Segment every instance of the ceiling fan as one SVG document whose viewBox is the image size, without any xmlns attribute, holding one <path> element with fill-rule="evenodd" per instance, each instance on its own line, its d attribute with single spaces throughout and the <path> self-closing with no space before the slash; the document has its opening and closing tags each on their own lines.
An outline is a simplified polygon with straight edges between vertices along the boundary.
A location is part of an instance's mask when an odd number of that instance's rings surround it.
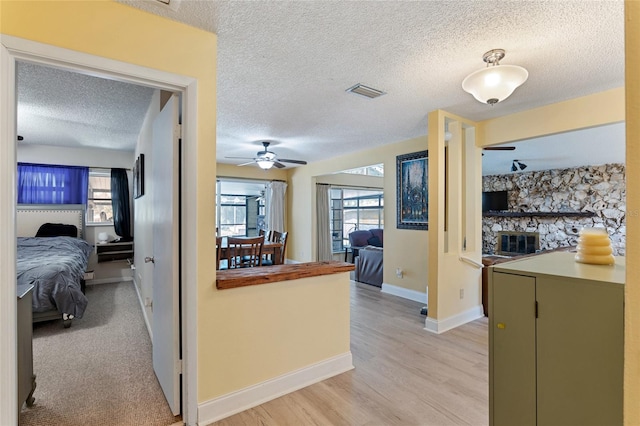
<svg viewBox="0 0 640 426">
<path fill-rule="evenodd" d="M 237 166 L 244 166 L 256 163 L 261 168 L 267 170 L 274 166 L 277 168 L 282 168 L 286 167 L 284 163 L 288 163 L 304 165 L 308 163 L 302 160 L 282 159 L 278 158 L 274 152 L 268 150 L 270 143 L 269 141 L 263 141 L 264 151 L 258 151 L 252 161 L 240 164 Z M 226 157 L 224 158 L 237 159 L 251 159 L 244 157 Z"/>
</svg>

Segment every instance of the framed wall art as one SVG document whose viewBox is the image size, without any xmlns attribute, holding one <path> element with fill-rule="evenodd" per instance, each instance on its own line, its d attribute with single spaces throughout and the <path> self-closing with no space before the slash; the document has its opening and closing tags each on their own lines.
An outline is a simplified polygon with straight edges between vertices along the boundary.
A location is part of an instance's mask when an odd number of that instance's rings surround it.
<svg viewBox="0 0 640 426">
<path fill-rule="evenodd" d="M 134 164 L 133 171 L 133 186 L 134 198 L 138 198 L 144 195 L 144 177 L 145 173 L 144 158 L 144 154 L 140 154 L 136 160 Z"/>
<path fill-rule="evenodd" d="M 428 150 L 396 156 L 397 188 L 397 229 L 428 230 Z"/>
</svg>

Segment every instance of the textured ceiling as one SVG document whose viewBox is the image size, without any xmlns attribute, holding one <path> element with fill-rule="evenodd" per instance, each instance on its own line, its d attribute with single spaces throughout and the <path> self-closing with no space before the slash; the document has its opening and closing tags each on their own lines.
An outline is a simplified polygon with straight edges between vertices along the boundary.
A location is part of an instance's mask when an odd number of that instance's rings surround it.
<svg viewBox="0 0 640 426">
<path fill-rule="evenodd" d="M 23 144 L 87 147 L 133 151 L 153 94 L 153 89 L 52 68 L 48 68 L 27 63 L 18 63 L 17 71 L 18 91 L 17 126 L 18 134 L 24 138 Z"/>
<path fill-rule="evenodd" d="M 427 112 L 442 109 L 475 120 L 488 119 L 624 85 L 624 18 L 622 1 L 260 1 L 203 1 L 183 0 L 172 9 L 156 1 L 121 0 L 125 4 L 214 32 L 218 34 L 217 103 L 217 161 L 232 163 L 225 156 L 253 156 L 261 147 L 260 140 L 273 140 L 271 148 L 281 157 L 314 161 L 424 135 L 427 131 Z M 529 71 L 529 80 L 506 100 L 492 107 L 481 104 L 460 88 L 465 75 L 484 66 L 481 55 L 492 48 L 504 48 L 507 53 L 501 64 L 521 65 Z M 382 98 L 370 99 L 344 92 L 358 82 L 387 92 Z"/>
</svg>

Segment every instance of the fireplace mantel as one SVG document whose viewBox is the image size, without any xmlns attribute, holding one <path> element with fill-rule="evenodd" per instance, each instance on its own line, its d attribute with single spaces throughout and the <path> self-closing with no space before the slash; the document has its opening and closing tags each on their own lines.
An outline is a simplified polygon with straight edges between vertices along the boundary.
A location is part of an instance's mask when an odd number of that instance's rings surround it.
<svg viewBox="0 0 640 426">
<path fill-rule="evenodd" d="M 498 211 L 491 211 L 487 212 L 483 212 L 483 217 L 512 217 L 516 218 L 523 217 L 592 217 L 596 216 L 596 212 L 577 212 L 579 211 L 571 212 L 520 212 Z"/>
</svg>

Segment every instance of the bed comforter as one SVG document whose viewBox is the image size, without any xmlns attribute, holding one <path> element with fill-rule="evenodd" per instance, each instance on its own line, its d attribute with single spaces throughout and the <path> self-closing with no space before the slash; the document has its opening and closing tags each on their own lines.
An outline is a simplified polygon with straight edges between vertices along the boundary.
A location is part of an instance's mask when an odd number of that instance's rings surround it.
<svg viewBox="0 0 640 426">
<path fill-rule="evenodd" d="M 34 284 L 33 297 L 33 312 L 43 312 L 55 310 L 62 314 L 72 315 L 78 318 L 82 317 L 88 302 L 86 297 L 82 292 L 80 283 L 87 266 L 89 256 L 92 250 L 90 244 L 81 239 L 69 237 L 18 237 L 17 252 L 17 284 Z"/>
</svg>

